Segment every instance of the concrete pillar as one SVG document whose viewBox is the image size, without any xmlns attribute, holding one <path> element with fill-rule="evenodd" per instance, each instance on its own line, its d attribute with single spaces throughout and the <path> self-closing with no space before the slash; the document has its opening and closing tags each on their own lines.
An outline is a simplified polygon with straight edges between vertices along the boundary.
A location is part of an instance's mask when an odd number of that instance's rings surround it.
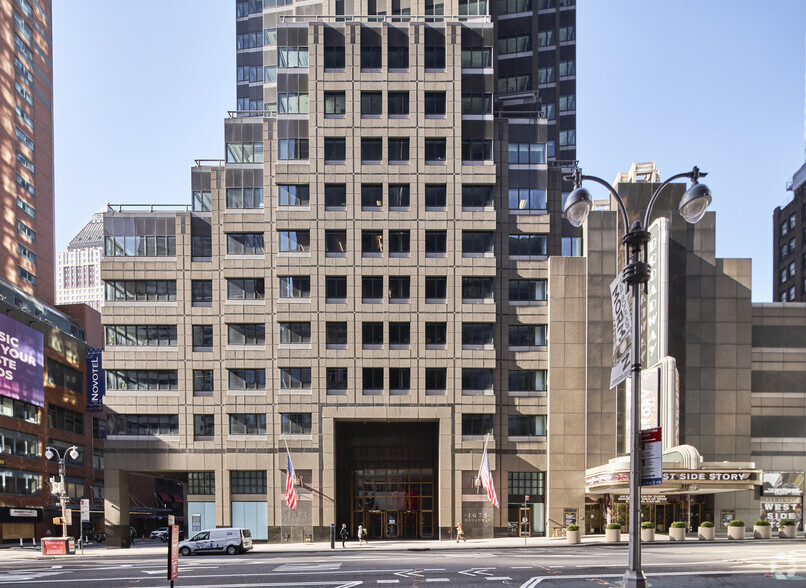
<svg viewBox="0 0 806 588">
<path fill-rule="evenodd" d="M 130 540 L 129 532 L 130 522 L 129 499 L 129 475 L 127 471 L 106 469 L 104 473 L 106 549 L 128 548 Z"/>
</svg>

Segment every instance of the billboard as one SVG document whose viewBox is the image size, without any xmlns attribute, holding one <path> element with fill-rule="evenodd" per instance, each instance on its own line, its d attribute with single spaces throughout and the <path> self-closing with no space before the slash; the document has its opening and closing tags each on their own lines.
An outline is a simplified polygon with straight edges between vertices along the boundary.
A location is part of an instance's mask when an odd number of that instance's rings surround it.
<svg viewBox="0 0 806 588">
<path fill-rule="evenodd" d="M 40 407 L 44 406 L 44 370 L 43 335 L 39 332 L 0 313 L 0 395 L 23 401 Z"/>
<path fill-rule="evenodd" d="M 86 352 L 87 380 L 87 411 L 92 412 L 103 411 L 103 397 L 105 393 L 105 378 L 104 371 L 102 367 L 102 349 L 88 348 Z"/>
<path fill-rule="evenodd" d="M 804 493 L 804 486 L 806 475 L 804 472 L 764 472 L 763 477 L 763 485 L 761 493 L 764 496 L 802 496 Z"/>
</svg>

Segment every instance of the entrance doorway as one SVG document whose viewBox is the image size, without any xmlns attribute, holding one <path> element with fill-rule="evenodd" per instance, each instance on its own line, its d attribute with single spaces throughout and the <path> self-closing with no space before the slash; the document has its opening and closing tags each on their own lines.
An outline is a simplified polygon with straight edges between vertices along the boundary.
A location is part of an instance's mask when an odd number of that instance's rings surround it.
<svg viewBox="0 0 806 588">
<path fill-rule="evenodd" d="M 436 531 L 434 523 L 437 510 L 437 488 L 438 422 L 347 422 L 336 422 L 336 507 L 338 521 L 351 521 L 351 534 L 355 533 L 359 524 L 366 528 L 369 539 L 403 539 L 436 538 Z"/>
</svg>

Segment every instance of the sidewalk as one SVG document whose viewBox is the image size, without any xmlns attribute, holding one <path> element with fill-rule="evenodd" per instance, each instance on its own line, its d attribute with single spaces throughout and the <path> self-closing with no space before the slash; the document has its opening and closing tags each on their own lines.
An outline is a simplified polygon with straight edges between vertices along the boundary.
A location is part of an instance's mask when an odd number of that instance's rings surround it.
<svg viewBox="0 0 806 588">
<path fill-rule="evenodd" d="M 340 540 L 335 542 L 335 549 L 331 549 L 329 542 L 305 543 L 256 543 L 251 553 L 272 553 L 276 554 L 291 553 L 296 555 L 308 553 L 337 552 L 346 553 L 376 551 L 433 551 L 463 549 L 499 549 L 563 547 L 578 548 L 593 544 L 606 544 L 605 535 L 590 535 L 581 537 L 581 544 L 569 545 L 564 538 L 530 537 L 525 539 L 514 537 L 479 539 L 471 539 L 457 544 L 455 540 L 384 540 L 370 541 L 368 545 L 359 546 L 356 540 L 348 540 L 346 548 L 342 548 Z M 106 549 L 105 543 L 96 543 L 85 545 L 83 556 L 78 550 L 75 555 L 45 556 L 41 555 L 41 547 L 33 548 L 29 542 L 22 548 L 15 546 L 4 546 L 0 550 L 0 562 L 13 560 L 36 559 L 92 558 L 140 555 L 147 556 L 162 556 L 167 554 L 167 544 L 157 540 L 137 541 L 133 547 L 128 549 Z M 766 542 L 803 542 L 803 537 L 792 539 L 775 538 L 764 540 L 749 538 L 742 541 L 729 541 L 723 536 L 718 536 L 712 543 L 746 544 L 761 541 Z M 654 542 L 642 545 L 681 545 L 681 542 L 670 542 L 668 536 L 658 534 Z M 628 544 L 628 535 L 623 533 L 620 542 L 608 544 L 616 546 Z M 698 544 L 697 535 L 693 533 L 687 535 L 686 542 Z"/>
</svg>

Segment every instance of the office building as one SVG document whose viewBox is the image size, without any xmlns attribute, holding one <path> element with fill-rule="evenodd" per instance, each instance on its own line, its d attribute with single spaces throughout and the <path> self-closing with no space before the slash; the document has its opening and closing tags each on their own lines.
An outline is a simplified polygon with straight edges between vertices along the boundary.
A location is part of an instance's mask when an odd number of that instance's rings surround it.
<svg viewBox="0 0 806 588">
<path fill-rule="evenodd" d="M 54 304 L 54 247 L 52 61 L 51 0 L 1 0 L 0 27 L 4 33 L 0 42 L 4 66 L 0 75 L 4 87 L 9 89 L 0 98 L 0 118 L 3 122 L 0 137 L 6 147 L 0 165 L 0 179 L 3 187 L 0 193 L 0 208 L 5 212 L 0 219 L 0 230 L 4 236 L 0 266 L 0 277 L 25 292 L 48 304 Z"/>
<path fill-rule="evenodd" d="M 775 208 L 773 218 L 774 247 L 773 252 L 773 299 L 781 302 L 806 301 L 806 164 L 804 164 L 787 183 L 787 190 L 793 192 L 785 205 Z"/>
<path fill-rule="evenodd" d="M 99 312 L 104 299 L 103 286 L 100 277 L 100 263 L 103 256 L 103 209 L 93 215 L 89 223 L 83 227 L 68 245 L 67 250 L 57 253 L 56 284 L 56 300 L 59 305 L 80 303 L 88 305 Z"/>
</svg>

